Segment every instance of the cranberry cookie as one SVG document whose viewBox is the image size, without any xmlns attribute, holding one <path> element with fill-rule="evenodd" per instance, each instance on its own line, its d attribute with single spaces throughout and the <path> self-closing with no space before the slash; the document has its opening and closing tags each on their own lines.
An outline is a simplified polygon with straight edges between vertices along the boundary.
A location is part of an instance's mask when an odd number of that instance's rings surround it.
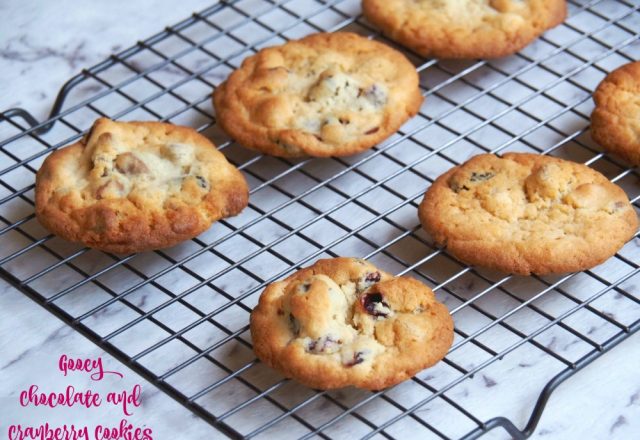
<svg viewBox="0 0 640 440">
<path fill-rule="evenodd" d="M 600 83 L 594 95 L 595 108 L 591 116 L 591 131 L 593 139 L 604 148 L 620 156 L 636 167 L 640 164 L 640 99 L 640 62 L 634 62 L 622 66 L 611 73 Z"/>
<path fill-rule="evenodd" d="M 211 142 L 191 128 L 156 122 L 116 122 L 103 118 L 96 121 L 87 136 L 79 142 L 57 150 L 47 157 L 37 174 L 35 196 L 37 219 L 49 230 L 60 237 L 108 252 L 129 253 L 168 247 L 194 237 L 209 228 L 213 222 L 221 218 L 238 214 L 248 204 L 248 188 L 243 176 L 215 147 Z"/>
<path fill-rule="evenodd" d="M 418 75 L 413 65 L 399 52 L 381 43 L 350 33 L 320 33 L 276 47 L 267 48 L 248 58 L 214 92 L 214 103 L 218 120 L 222 128 L 244 146 L 272 155 L 285 157 L 308 156 L 326 157 L 351 155 L 368 149 L 394 132 L 408 119 L 416 114 L 423 100 L 418 85 Z"/>
<path fill-rule="evenodd" d="M 423 226 L 439 244 L 445 246 L 452 255 L 466 263 L 523 275 L 573 272 L 590 268 L 601 263 L 616 253 L 635 233 L 638 226 L 637 216 L 624 191 L 601 174 L 584 165 L 548 156 L 522 153 L 510 153 L 500 157 L 490 154 L 479 155 L 441 175 L 427 191 L 419 209 L 420 218 Z"/>
<path fill-rule="evenodd" d="M 407 379 L 443 358 L 453 341 L 453 321 L 445 306 L 436 300 L 434 293 L 425 285 L 412 278 L 391 276 L 363 260 L 351 258 L 337 258 L 317 261 L 314 265 L 299 271 L 282 281 L 270 284 L 262 294 L 258 305 L 251 314 L 251 331 L 255 353 L 266 364 L 312 388 L 329 389 L 350 386 L 374 390 L 382 389 Z"/>
<path fill-rule="evenodd" d="M 392 39 L 426 57 L 447 58 L 495 58 L 512 54 L 523 48 L 545 31 L 561 23 L 566 18 L 566 0 L 458 0 L 454 1 L 442 0 L 363 0 L 363 13 L 369 21 L 377 26 Z"/>
</svg>

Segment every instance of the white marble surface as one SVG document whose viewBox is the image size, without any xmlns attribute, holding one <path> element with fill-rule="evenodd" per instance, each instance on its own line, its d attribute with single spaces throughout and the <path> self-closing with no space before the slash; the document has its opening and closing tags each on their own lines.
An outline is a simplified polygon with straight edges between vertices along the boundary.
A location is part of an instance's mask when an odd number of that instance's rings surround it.
<svg viewBox="0 0 640 440">
<path fill-rule="evenodd" d="M 23 107 L 40 119 L 46 115 L 61 84 L 83 67 L 88 67 L 105 58 L 109 53 L 122 49 L 207 5 L 206 1 L 184 0 L 178 3 L 167 0 L 128 2 L 122 0 L 107 2 L 68 0 L 53 2 L 28 0 L 17 2 L 0 2 L 0 13 L 5 23 L 0 30 L 0 84 L 6 85 L 0 97 L 0 109 Z M 81 389 L 91 383 L 83 373 L 63 378 L 56 369 L 57 357 L 63 353 L 86 358 L 102 357 L 109 369 L 123 372 L 125 379 L 108 378 L 91 386 L 104 393 L 111 389 L 128 389 L 136 383 L 142 384 L 143 404 L 128 420 L 135 425 L 153 428 L 154 438 L 213 438 L 215 430 L 167 397 L 8 285 L 0 282 L 0 435 L 5 436 L 9 424 L 72 423 L 115 425 L 121 418 L 119 413 L 97 410 L 37 411 L 17 406 L 17 393 L 32 383 L 42 384 L 42 388 L 59 389 L 71 384 Z M 534 437 L 548 439 L 631 439 L 640 437 L 640 376 L 636 373 L 640 360 L 640 335 L 636 335 L 561 386 L 552 397 Z M 548 363 L 537 363 L 534 353 L 515 370 L 522 378 L 518 392 L 504 388 L 513 387 L 514 381 L 502 383 L 499 378 L 514 367 L 510 363 L 499 364 L 453 389 L 450 396 L 463 396 L 476 413 L 491 416 L 508 414 L 521 425 L 529 415 L 531 403 L 544 381 Z M 576 346 L 570 338 L 553 335 L 541 340 L 568 356 Z M 419 375 L 426 380 L 446 380 L 445 372 L 437 369 Z M 390 395 L 408 400 L 414 397 L 402 386 L 390 391 Z M 474 320 L 464 311 L 454 317 L 461 327 Z M 139 304 L 154 300 L 150 292 L 140 292 Z M 181 380 L 196 381 L 210 372 L 204 370 Z M 473 367 L 479 360 L 463 358 L 461 353 L 459 363 Z M 130 317 L 122 314 L 110 316 L 113 322 L 126 322 Z M 429 417 L 445 419 L 451 415 L 433 410 Z M 192 264 L 196 270 L 213 270 L 204 262 Z M 340 431 L 332 434 L 346 436 L 352 427 L 343 425 Z M 486 438 L 505 438 L 504 432 L 494 431 Z M 68 307 L 80 306 L 82 301 L 75 295 Z M 98 329 L 102 323 L 92 321 L 88 323 Z M 189 248 L 175 250 L 176 257 Z M 98 267 L 102 262 L 97 258 L 92 264 Z M 500 307 L 502 303 L 496 302 L 487 306 Z M 451 418 L 449 425 L 455 425 L 457 419 Z M 412 431 L 401 431 L 404 438 Z M 202 340 L 209 343 L 208 334 Z M 450 302 L 452 308 L 459 304 Z"/>
</svg>

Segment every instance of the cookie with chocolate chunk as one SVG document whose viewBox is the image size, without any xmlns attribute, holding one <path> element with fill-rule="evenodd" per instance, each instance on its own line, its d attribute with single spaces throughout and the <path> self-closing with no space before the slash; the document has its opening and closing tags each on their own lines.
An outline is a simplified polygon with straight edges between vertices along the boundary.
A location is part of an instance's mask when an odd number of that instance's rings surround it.
<svg viewBox="0 0 640 440">
<path fill-rule="evenodd" d="M 267 154 L 284 157 L 311 156 L 325 157 L 350 155 L 364 151 L 391 135 L 408 119 L 416 114 L 423 100 L 415 67 L 399 52 L 381 43 L 350 33 L 320 33 L 279 46 L 267 48 L 244 60 L 241 67 L 235 71 L 214 91 L 214 103 L 219 125 L 242 145 Z"/>
<path fill-rule="evenodd" d="M 431 289 L 413 278 L 395 277 L 360 259 L 350 258 L 322 259 L 281 281 L 270 284 L 261 295 L 258 306 L 251 313 L 251 332 L 255 354 L 268 365 L 312 388 L 329 389 L 351 386 L 373 390 L 383 389 L 407 379 L 442 359 L 453 342 L 453 321 L 446 307 L 436 299 Z"/>
<path fill-rule="evenodd" d="M 573 272 L 587 269 L 599 264 L 615 254 L 636 232 L 638 225 L 637 216 L 624 191 L 601 174 L 585 165 L 544 155 L 517 153 L 509 153 L 501 157 L 491 154 L 479 155 L 441 175 L 427 191 L 419 209 L 419 215 L 423 226 L 438 244 L 445 246 L 452 255 L 466 263 L 523 275 Z"/>
<path fill-rule="evenodd" d="M 494 58 L 510 55 L 522 49 L 545 31 L 561 23 L 566 17 L 566 0 L 560 0 L 412 0 L 363 0 L 362 4 L 365 17 L 372 23 L 379 27 L 385 35 L 425 57 L 448 58 Z"/>
<path fill-rule="evenodd" d="M 595 102 L 595 108 L 591 116 L 591 132 L 593 139 L 605 149 L 618 155 L 626 160 L 634 166 L 640 165 L 640 102 L 638 98 L 640 94 L 640 62 L 634 62 L 623 65 L 608 75 L 599 85 L 593 97 Z"/>
<path fill-rule="evenodd" d="M 82 243 L 89 247 L 116 253 L 130 253 L 168 247 L 196 236 L 209 228 L 215 220 L 238 214 L 248 203 L 248 189 L 244 177 L 215 147 L 212 143 L 193 129 L 160 122 L 116 122 L 102 118 L 96 121 L 90 131 L 81 141 L 55 151 L 47 157 L 36 176 L 35 209 L 38 220 L 53 233 L 68 240 Z"/>
</svg>

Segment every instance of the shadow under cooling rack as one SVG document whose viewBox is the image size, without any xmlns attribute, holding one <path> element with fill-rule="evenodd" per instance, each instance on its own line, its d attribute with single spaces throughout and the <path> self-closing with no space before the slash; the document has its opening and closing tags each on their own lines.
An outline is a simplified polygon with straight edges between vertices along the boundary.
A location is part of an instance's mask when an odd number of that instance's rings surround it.
<svg viewBox="0 0 640 440">
<path fill-rule="evenodd" d="M 265 47 L 320 31 L 351 30 L 392 44 L 362 19 L 358 0 L 249 0 L 221 2 L 82 72 L 63 86 L 48 120 L 40 123 L 22 108 L 0 114 L 0 246 L 0 274 L 13 285 L 208 422 L 232 437 L 296 437 L 476 438 L 499 426 L 512 438 L 524 439 L 533 433 L 548 398 L 556 386 L 640 328 L 638 241 L 637 237 L 606 263 L 586 272 L 555 277 L 515 277 L 464 266 L 433 245 L 419 225 L 416 212 L 423 193 L 439 174 L 475 154 L 486 152 L 525 151 L 549 154 L 589 164 L 623 187 L 637 208 L 640 195 L 639 173 L 600 151 L 588 134 L 592 90 L 611 69 L 639 58 L 640 13 L 635 2 L 618 0 L 569 0 L 570 18 L 517 55 L 493 61 L 428 61 L 404 51 L 417 67 L 426 100 L 419 114 L 388 140 L 368 152 L 348 158 L 289 160 L 258 155 L 235 144 L 218 129 L 210 100 L 211 91 L 246 57 Z M 251 204 L 240 216 L 220 222 L 196 239 L 167 250 L 134 255 L 118 256 L 81 248 L 52 236 L 37 223 L 33 211 L 34 174 L 50 151 L 79 139 L 99 115 L 122 120 L 163 120 L 196 127 L 215 142 L 228 158 L 242 170 L 251 185 Z M 429 284 L 452 312 L 457 327 L 454 344 L 444 361 L 407 382 L 379 393 L 354 390 L 314 391 L 284 378 L 255 360 L 248 331 L 249 314 L 264 286 L 319 258 L 346 255 L 363 257 L 391 272 L 411 275 Z"/>
</svg>

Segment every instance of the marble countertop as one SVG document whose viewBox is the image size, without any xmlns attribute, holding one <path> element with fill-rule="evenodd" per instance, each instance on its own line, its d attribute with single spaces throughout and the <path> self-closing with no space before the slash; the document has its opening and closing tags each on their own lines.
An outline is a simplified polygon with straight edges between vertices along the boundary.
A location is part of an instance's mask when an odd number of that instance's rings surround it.
<svg viewBox="0 0 640 440">
<path fill-rule="evenodd" d="M 43 389 L 59 390 L 71 384 L 81 390 L 89 387 L 104 395 L 113 390 L 129 390 L 139 383 L 142 403 L 127 420 L 134 426 L 152 429 L 154 439 L 195 439 L 224 437 L 214 429 L 6 283 L 0 282 L 0 435 L 6 436 L 10 425 L 69 424 L 96 426 L 118 426 L 123 412 L 101 408 L 89 410 L 84 408 L 50 409 L 20 407 L 19 392 L 36 383 Z M 0 84 L 4 85 L 0 99 L 0 110 L 16 107 L 24 108 L 40 119 L 45 118 L 61 85 L 81 69 L 101 61 L 111 53 L 129 46 L 211 3 L 203 0 L 142 0 L 135 2 L 120 0 L 107 2 L 72 0 L 49 2 L 26 0 L 18 2 L 0 2 L 0 13 L 5 20 L 0 32 Z M 533 437 L 555 440 L 580 439 L 623 439 L 640 438 L 640 377 L 636 371 L 640 361 L 640 335 L 635 335 L 562 385 L 554 394 Z M 78 358 L 103 359 L 105 370 L 120 372 L 124 377 L 112 374 L 99 381 L 92 380 L 89 374 L 75 371 L 63 376 L 57 360 L 63 354 Z M 495 400 L 488 387 L 483 398 L 500 415 L 500 407 L 510 403 Z M 505 438 L 503 431 L 489 433 L 486 438 Z"/>
</svg>

